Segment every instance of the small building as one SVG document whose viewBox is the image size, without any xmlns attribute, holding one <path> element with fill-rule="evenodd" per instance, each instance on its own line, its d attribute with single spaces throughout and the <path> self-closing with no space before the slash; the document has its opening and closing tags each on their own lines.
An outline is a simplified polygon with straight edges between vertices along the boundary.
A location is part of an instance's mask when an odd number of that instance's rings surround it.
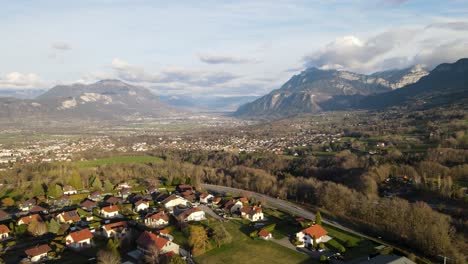
<svg viewBox="0 0 468 264">
<path fill-rule="evenodd" d="M 22 224 L 28 225 L 32 222 L 36 221 L 39 222 L 43 222 L 43 221 L 42 217 L 38 214 L 33 214 L 26 216 L 22 217 L 17 221 L 17 225 L 24 225 Z"/>
<path fill-rule="evenodd" d="M 295 234 L 298 241 L 302 242 L 305 247 L 308 247 L 313 246 L 313 241 L 315 236 L 315 239 L 316 243 L 325 242 L 327 241 L 322 241 L 323 239 L 328 233 L 321 225 L 317 224 L 315 224 Z"/>
<path fill-rule="evenodd" d="M 0 222 L 8 221 L 11 220 L 11 215 L 3 210 L 0 209 Z"/>
<path fill-rule="evenodd" d="M 103 217 L 107 218 L 111 218 L 115 217 L 119 215 L 119 210 L 118 206 L 113 205 L 109 205 L 111 206 L 108 206 L 101 208 L 100 213 Z"/>
<path fill-rule="evenodd" d="M 63 187 L 63 194 L 66 195 L 70 195 L 77 194 L 77 191 L 73 186 L 67 185 Z"/>
<path fill-rule="evenodd" d="M 159 192 L 159 189 L 155 186 L 151 185 L 153 186 L 149 186 L 146 191 L 147 194 L 152 195 Z"/>
<path fill-rule="evenodd" d="M 30 260 L 30 261 L 34 263 L 43 261 L 48 259 L 48 253 L 52 250 L 49 245 L 45 244 L 42 244 L 28 249 L 24 251 Z"/>
<path fill-rule="evenodd" d="M 148 210 L 149 206 L 149 201 L 144 200 L 141 200 L 137 201 L 134 205 L 134 210 L 137 212 Z"/>
<path fill-rule="evenodd" d="M 25 212 L 29 212 L 31 208 L 35 206 L 37 204 L 37 200 L 35 198 L 31 198 L 19 204 L 18 207 L 21 211 Z"/>
<path fill-rule="evenodd" d="M 90 211 L 92 211 L 95 207 L 96 209 L 97 205 L 95 201 L 88 199 L 87 199 L 81 203 L 80 206 L 83 210 Z"/>
<path fill-rule="evenodd" d="M 93 192 L 88 195 L 88 199 L 89 199 L 96 202 L 101 201 L 103 197 L 102 196 L 102 192 L 100 191 L 95 191 Z"/>
<path fill-rule="evenodd" d="M 218 205 L 221 204 L 222 200 L 222 198 L 220 197 L 214 197 L 212 201 L 213 206 L 214 205 Z"/>
<path fill-rule="evenodd" d="M 264 215 L 261 208 L 257 206 L 248 206 L 240 209 L 241 213 L 241 216 L 245 219 L 247 219 L 253 222 L 260 221 L 264 219 Z"/>
<path fill-rule="evenodd" d="M 244 204 L 245 206 L 245 204 L 249 204 L 249 202 L 248 198 L 244 197 L 240 197 L 238 200 Z"/>
<path fill-rule="evenodd" d="M 0 226 L 0 240 L 3 240 L 9 238 L 9 233 L 11 232 L 9 228 L 6 225 L 2 224 Z"/>
<path fill-rule="evenodd" d="M 240 213 L 240 209 L 243 207 L 243 203 L 242 202 L 238 200 L 233 199 L 228 201 L 224 204 L 224 208 L 226 212 L 227 211 L 231 213 Z"/>
<path fill-rule="evenodd" d="M 123 182 L 118 184 L 113 188 L 116 190 L 129 189 L 133 186 L 130 186 L 127 182 Z"/>
<path fill-rule="evenodd" d="M 105 201 L 107 204 L 112 205 L 120 204 L 122 201 L 122 199 L 118 197 L 112 196 L 108 198 Z"/>
<path fill-rule="evenodd" d="M 161 202 L 166 209 L 168 209 L 172 210 L 172 208 L 173 208 L 180 205 L 185 206 L 188 204 L 188 201 L 185 199 L 177 195 L 173 194 L 168 197 Z"/>
<path fill-rule="evenodd" d="M 160 254 L 164 254 L 174 252 L 175 254 L 179 254 L 179 245 L 172 242 L 164 238 L 147 231 L 144 231 L 139 237 L 136 241 L 138 250 L 145 254 L 145 255 L 152 254 L 154 247 Z"/>
<path fill-rule="evenodd" d="M 209 203 L 213 200 L 214 196 L 212 194 L 206 193 L 201 193 L 199 197 L 200 203 L 204 203 L 205 204 Z"/>
<path fill-rule="evenodd" d="M 374 257 L 370 257 L 365 260 L 358 262 L 358 264 L 416 264 L 416 263 L 406 257 L 394 255 L 378 255 Z"/>
<path fill-rule="evenodd" d="M 177 192 L 182 193 L 186 191 L 190 191 L 193 192 L 193 187 L 189 185 L 185 184 L 179 184 L 178 186 L 177 184 L 176 191 L 179 191 Z"/>
<path fill-rule="evenodd" d="M 37 205 L 33 206 L 30 210 L 30 213 L 41 213 L 45 214 L 47 213 L 47 209 L 41 206 Z"/>
<path fill-rule="evenodd" d="M 176 219 L 177 218 L 179 222 L 180 222 L 201 221 L 206 219 L 205 214 L 205 212 L 199 208 L 195 207 L 193 207 L 189 209 L 184 211 L 178 215 L 177 215 Z"/>
<path fill-rule="evenodd" d="M 64 207 L 71 205 L 71 201 L 69 197 L 67 195 L 63 195 L 57 199 L 53 201 L 53 205 L 57 207 L 63 208 Z"/>
<path fill-rule="evenodd" d="M 163 227 L 169 224 L 169 216 L 163 211 L 159 211 L 161 212 L 150 214 L 149 214 L 146 216 L 144 221 L 146 226 L 156 228 Z"/>
<path fill-rule="evenodd" d="M 132 193 L 131 189 L 128 188 L 124 188 L 119 191 L 119 195 L 123 200 L 124 198 L 124 200 L 128 198 Z"/>
<path fill-rule="evenodd" d="M 76 249 L 87 248 L 92 246 L 91 241 L 93 237 L 93 235 L 90 231 L 89 229 L 82 229 L 82 230 L 70 233 L 65 237 L 66 243 L 68 247 Z"/>
<path fill-rule="evenodd" d="M 266 240 L 268 240 L 272 238 L 272 234 L 268 231 L 264 229 L 263 229 L 259 231 L 258 234 L 259 238 Z"/>
<path fill-rule="evenodd" d="M 128 230 L 127 225 L 127 221 L 121 221 L 117 222 L 104 225 L 103 228 L 103 235 L 107 237 L 108 238 L 121 238 L 125 236 Z"/>
<path fill-rule="evenodd" d="M 59 223 L 65 223 L 70 224 L 78 222 L 82 219 L 81 218 L 78 213 L 77 210 L 73 210 L 69 211 L 66 211 L 59 214 L 56 217 Z"/>
</svg>

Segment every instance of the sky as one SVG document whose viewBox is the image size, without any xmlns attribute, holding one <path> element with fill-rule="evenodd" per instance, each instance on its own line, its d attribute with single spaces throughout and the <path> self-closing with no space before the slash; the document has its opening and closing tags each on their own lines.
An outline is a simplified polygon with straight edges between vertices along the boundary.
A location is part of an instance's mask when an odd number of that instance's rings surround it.
<svg viewBox="0 0 468 264">
<path fill-rule="evenodd" d="M 444 62 L 453 62 L 462 57 L 468 57 L 468 1 L 464 0 L 250 0 L 243 1 L 225 0 L 160 1 L 156 0 L 86 0 L 74 1 L 52 0 L 0 0 L 0 89 L 47 89 L 59 84 L 90 83 L 103 79 L 116 79 L 150 88 L 156 93 L 165 95 L 222 96 L 261 95 L 278 88 L 293 75 L 308 67 L 344 70 L 367 73 L 422 64 L 430 68 Z"/>
</svg>

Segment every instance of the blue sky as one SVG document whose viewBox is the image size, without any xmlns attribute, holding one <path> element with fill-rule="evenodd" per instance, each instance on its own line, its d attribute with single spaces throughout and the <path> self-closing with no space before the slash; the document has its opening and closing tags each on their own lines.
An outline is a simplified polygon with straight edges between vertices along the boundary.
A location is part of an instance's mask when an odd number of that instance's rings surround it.
<svg viewBox="0 0 468 264">
<path fill-rule="evenodd" d="M 451 62 L 462 57 L 468 57 L 468 2 L 460 0 L 355 0 L 309 0 L 191 1 L 97 0 L 64 1 L 54 0 L 8 1 L 0 0 L 0 31 L 3 35 L 0 44 L 0 89 L 45 89 L 57 84 L 80 82 L 88 83 L 105 78 L 115 78 L 151 88 L 159 94 L 190 94 L 195 96 L 218 95 L 260 95 L 277 88 L 292 75 L 307 67 L 332 68 L 366 73 L 421 63 L 431 67 L 442 62 Z"/>
</svg>

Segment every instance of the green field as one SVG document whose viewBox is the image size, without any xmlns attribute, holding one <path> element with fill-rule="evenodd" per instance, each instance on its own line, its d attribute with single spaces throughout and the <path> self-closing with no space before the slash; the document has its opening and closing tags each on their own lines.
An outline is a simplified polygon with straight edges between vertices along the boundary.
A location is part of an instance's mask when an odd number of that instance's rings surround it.
<svg viewBox="0 0 468 264">
<path fill-rule="evenodd" d="M 119 164 L 140 163 L 158 162 L 162 160 L 160 159 L 155 157 L 144 155 L 140 155 L 142 156 L 122 156 L 107 158 L 98 159 L 85 161 L 77 161 L 76 163 L 80 168 L 84 168 L 95 167 L 105 165 Z"/>
<path fill-rule="evenodd" d="M 231 221 L 224 224 L 227 230 L 231 233 L 233 242 L 229 244 L 221 246 L 220 248 L 215 248 L 204 254 L 195 258 L 196 262 L 202 264 L 221 263 L 225 264 L 234 263 L 276 263 L 280 264 L 287 263 L 317 263 L 306 255 L 289 249 L 269 241 L 257 240 L 253 240 L 241 231 L 241 224 L 233 221 Z"/>
</svg>

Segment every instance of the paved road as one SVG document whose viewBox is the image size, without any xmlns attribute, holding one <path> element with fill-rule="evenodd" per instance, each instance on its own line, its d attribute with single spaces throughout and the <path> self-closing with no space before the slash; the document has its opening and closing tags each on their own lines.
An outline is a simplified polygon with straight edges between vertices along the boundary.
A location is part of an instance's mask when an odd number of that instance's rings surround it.
<svg viewBox="0 0 468 264">
<path fill-rule="evenodd" d="M 290 202 L 265 195 L 257 193 L 229 187 L 207 184 L 202 184 L 203 188 L 209 191 L 220 193 L 229 193 L 238 195 L 248 193 L 251 197 L 255 197 L 258 200 L 264 200 L 267 204 L 267 206 L 274 207 L 298 216 L 303 217 L 309 219 L 315 219 L 315 214 L 300 207 Z"/>
</svg>

